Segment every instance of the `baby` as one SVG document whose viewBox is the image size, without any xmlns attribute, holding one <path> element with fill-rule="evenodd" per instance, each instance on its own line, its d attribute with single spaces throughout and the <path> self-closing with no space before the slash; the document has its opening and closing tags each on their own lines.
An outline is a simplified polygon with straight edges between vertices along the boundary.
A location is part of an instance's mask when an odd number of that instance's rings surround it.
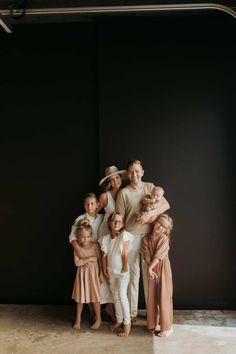
<svg viewBox="0 0 236 354">
<path fill-rule="evenodd" d="M 164 190 L 163 188 L 159 186 L 155 186 L 152 190 L 150 195 L 148 195 L 142 199 L 142 210 L 143 212 L 147 212 L 157 208 L 162 204 L 164 194 Z"/>
<path fill-rule="evenodd" d="M 153 222 L 155 221 L 157 216 L 155 212 L 153 213 L 155 214 L 149 213 L 152 211 L 160 208 L 165 200 L 164 195 L 164 190 L 162 187 L 158 186 L 154 186 L 150 194 L 143 198 L 142 203 L 142 207 L 141 211 L 137 213 L 137 221 L 143 220 L 142 221 L 142 223 L 147 222 Z"/>
</svg>

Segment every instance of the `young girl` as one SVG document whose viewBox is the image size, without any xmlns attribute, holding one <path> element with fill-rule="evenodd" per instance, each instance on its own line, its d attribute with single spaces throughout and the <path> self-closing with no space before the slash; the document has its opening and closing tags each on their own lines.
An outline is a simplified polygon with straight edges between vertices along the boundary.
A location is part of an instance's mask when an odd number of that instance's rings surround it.
<svg viewBox="0 0 236 354">
<path fill-rule="evenodd" d="M 77 238 L 78 248 L 80 256 L 78 257 L 74 252 L 74 257 L 75 265 L 78 267 L 73 289 L 72 298 L 77 302 L 76 319 L 73 329 L 80 330 L 81 318 L 84 303 L 90 304 L 92 303 L 95 315 L 95 321 L 90 328 L 95 330 L 98 329 L 101 323 L 100 308 L 100 294 L 99 263 L 101 267 L 101 251 L 98 242 L 92 242 L 92 227 L 88 224 L 87 220 L 83 220 L 78 223 L 76 236 Z"/>
<path fill-rule="evenodd" d="M 97 241 L 98 237 L 98 230 L 103 219 L 103 215 L 98 213 L 99 204 L 96 195 L 93 193 L 88 193 L 84 199 L 84 208 L 86 213 L 81 215 L 77 217 L 72 227 L 70 237 L 69 235 L 69 240 L 73 247 L 74 251 L 78 258 L 80 258 L 80 248 L 79 250 L 76 234 L 78 225 L 82 219 L 87 219 L 92 228 L 92 241 Z M 111 294 L 110 290 L 106 281 L 103 281 L 100 286 L 100 294 L 101 298 L 100 300 L 100 304 L 106 304 L 106 312 L 109 314 L 113 321 L 115 320 L 113 300 Z M 90 308 L 91 312 L 90 321 L 93 322 L 94 318 L 93 306 Z"/>
<path fill-rule="evenodd" d="M 101 241 L 101 248 L 103 253 L 102 260 L 103 273 L 109 283 L 115 305 L 116 323 L 111 326 L 112 331 L 121 326 L 124 321 L 124 330 L 117 335 L 122 336 L 129 336 L 131 326 L 130 309 L 127 294 L 127 290 L 130 276 L 128 262 L 128 254 L 133 236 L 124 230 L 124 225 L 123 216 L 117 212 L 113 212 L 108 218 L 108 222 L 110 233 L 102 237 Z"/>
<path fill-rule="evenodd" d="M 154 225 L 152 233 L 145 236 L 142 241 L 142 253 L 144 260 L 147 264 L 148 274 L 147 310 L 147 326 L 149 331 L 156 334 L 160 337 L 168 337 L 173 331 L 172 327 L 173 319 L 173 307 L 172 296 L 173 292 L 172 275 L 170 263 L 168 256 L 169 246 L 169 239 L 171 230 L 173 227 L 173 222 L 169 215 L 165 214 L 158 215 L 158 217 Z M 159 323 L 160 325 L 160 331 L 156 333 L 156 328 Z"/>
</svg>

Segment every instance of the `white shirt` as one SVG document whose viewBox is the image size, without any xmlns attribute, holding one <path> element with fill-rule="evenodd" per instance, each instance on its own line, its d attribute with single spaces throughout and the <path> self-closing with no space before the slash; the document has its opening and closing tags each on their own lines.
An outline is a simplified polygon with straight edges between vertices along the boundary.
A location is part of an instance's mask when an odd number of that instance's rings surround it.
<svg viewBox="0 0 236 354">
<path fill-rule="evenodd" d="M 134 236 L 128 232 L 127 231 L 123 231 L 120 235 L 113 238 L 111 238 L 110 234 L 108 234 L 102 237 L 99 241 L 101 248 L 101 249 L 107 257 L 107 267 L 109 275 L 114 275 L 118 276 L 123 274 L 121 272 L 122 268 L 122 257 L 121 257 L 123 249 L 123 243 L 127 241 L 129 241 L 129 246 L 128 250 L 129 252 L 131 248 L 131 244 Z"/>
<path fill-rule="evenodd" d="M 98 229 L 100 225 L 102 222 L 104 215 L 102 214 L 97 214 L 97 216 L 95 217 L 90 216 L 86 211 L 86 213 L 81 215 L 77 217 L 73 225 L 72 224 L 71 232 L 69 236 L 69 242 L 71 243 L 72 241 L 77 239 L 76 237 L 77 225 L 78 221 L 82 219 L 87 218 L 92 228 L 92 241 L 97 241 L 98 236 L 97 238 Z"/>
</svg>

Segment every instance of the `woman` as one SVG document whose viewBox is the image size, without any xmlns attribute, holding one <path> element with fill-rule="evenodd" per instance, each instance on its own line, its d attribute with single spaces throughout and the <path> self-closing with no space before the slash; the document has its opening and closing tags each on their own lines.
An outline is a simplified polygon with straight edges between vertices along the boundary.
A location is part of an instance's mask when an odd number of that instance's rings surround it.
<svg viewBox="0 0 236 354">
<path fill-rule="evenodd" d="M 119 192 L 122 186 L 122 179 L 126 178 L 127 174 L 126 170 L 120 170 L 115 166 L 110 166 L 105 169 L 105 177 L 100 180 L 99 184 L 102 188 L 104 192 L 100 195 L 99 200 L 99 210 L 104 209 L 105 213 L 103 221 L 99 227 L 98 234 L 99 238 L 109 233 L 108 222 L 108 218 L 111 213 L 115 211 L 115 204 L 118 192 Z"/>
<path fill-rule="evenodd" d="M 126 177 L 126 170 L 120 170 L 115 166 L 110 166 L 105 169 L 105 177 L 100 180 L 99 185 L 102 186 L 104 192 L 100 195 L 99 200 L 99 207 L 98 211 L 104 209 L 105 213 L 103 221 L 100 226 L 98 232 L 99 243 L 101 244 L 103 236 L 107 235 L 110 231 L 108 225 L 108 219 L 111 214 L 115 211 L 115 203 L 117 195 L 120 190 L 122 186 L 122 179 Z M 114 323 L 116 322 L 115 311 L 111 292 L 108 284 L 104 282 L 101 286 L 101 291 L 104 296 L 104 300 L 103 303 L 107 302 L 106 308 L 106 312 Z"/>
</svg>

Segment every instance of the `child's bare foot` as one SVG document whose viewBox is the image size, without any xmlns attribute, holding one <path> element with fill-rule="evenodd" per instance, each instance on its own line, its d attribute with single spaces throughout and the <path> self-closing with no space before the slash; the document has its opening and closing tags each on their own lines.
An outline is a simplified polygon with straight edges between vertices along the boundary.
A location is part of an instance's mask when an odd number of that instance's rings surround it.
<svg viewBox="0 0 236 354">
<path fill-rule="evenodd" d="M 99 328 L 101 324 L 101 319 L 97 319 L 99 320 L 96 320 L 94 324 L 89 328 L 95 330 L 99 329 Z"/>
<path fill-rule="evenodd" d="M 148 331 L 152 334 L 154 334 L 156 330 L 155 328 L 149 329 L 148 327 Z"/>
<path fill-rule="evenodd" d="M 95 317 L 95 313 L 92 307 L 90 310 L 89 320 L 89 324 L 93 324 L 95 322 L 96 318 Z"/>
<path fill-rule="evenodd" d="M 132 324 L 137 321 L 137 316 L 132 316 L 131 318 L 131 322 Z"/>
<path fill-rule="evenodd" d="M 118 336 L 122 337 L 126 337 L 129 336 L 130 331 L 131 327 L 131 324 L 127 324 L 125 325 L 124 326 L 124 331 L 119 333 Z"/>
<path fill-rule="evenodd" d="M 170 328 L 170 330 L 164 331 L 160 331 L 157 335 L 157 336 L 162 337 L 167 337 L 173 332 L 173 328 Z"/>
<path fill-rule="evenodd" d="M 73 329 L 78 330 L 80 330 L 80 321 L 76 321 L 73 326 Z"/>
<path fill-rule="evenodd" d="M 114 324 L 110 326 L 110 329 L 113 331 L 118 328 L 121 327 L 122 323 L 114 323 Z"/>
</svg>

